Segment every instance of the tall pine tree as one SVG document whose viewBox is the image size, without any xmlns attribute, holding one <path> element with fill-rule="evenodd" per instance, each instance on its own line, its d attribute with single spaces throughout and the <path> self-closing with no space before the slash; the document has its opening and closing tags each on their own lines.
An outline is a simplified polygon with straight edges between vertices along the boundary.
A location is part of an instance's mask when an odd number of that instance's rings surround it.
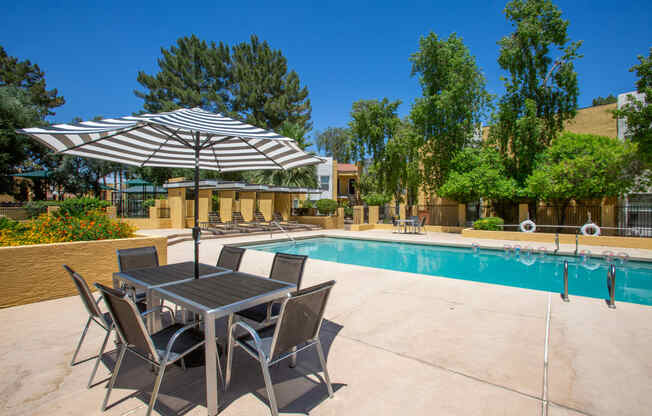
<svg viewBox="0 0 652 416">
<path fill-rule="evenodd" d="M 149 75 L 142 71 L 138 73 L 137 80 L 147 91 L 134 90 L 135 95 L 144 100 L 144 109 L 149 112 L 156 112 L 169 111 L 180 108 L 187 108 L 200 107 L 207 110 L 217 112 L 224 112 L 228 110 L 229 48 L 221 42 L 217 44 L 214 42 L 208 43 L 193 36 L 179 38 L 176 44 L 167 49 L 161 48 L 162 57 L 157 60 L 160 70 L 156 75 Z"/>
<path fill-rule="evenodd" d="M 297 125 L 310 131 L 311 106 L 307 87 L 302 87 L 298 75 L 294 70 L 288 71 L 287 60 L 280 50 L 273 50 L 266 41 L 261 42 L 256 35 L 252 35 L 250 41 L 241 43 L 232 47 L 231 62 L 231 82 L 230 91 L 232 95 L 232 110 L 251 124 L 268 129 L 277 130 L 286 121 Z"/>
</svg>

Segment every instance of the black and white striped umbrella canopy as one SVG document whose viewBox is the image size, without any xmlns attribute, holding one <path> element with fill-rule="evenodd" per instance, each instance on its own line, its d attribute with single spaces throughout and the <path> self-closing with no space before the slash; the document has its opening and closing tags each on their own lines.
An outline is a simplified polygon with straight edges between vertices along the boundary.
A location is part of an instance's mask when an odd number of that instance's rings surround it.
<svg viewBox="0 0 652 416">
<path fill-rule="evenodd" d="M 224 172 L 263 169 L 286 169 L 322 163 L 323 160 L 300 149 L 295 141 L 277 134 L 201 108 L 173 110 L 169 112 L 83 122 L 76 124 L 60 124 L 42 128 L 28 128 L 17 131 L 32 137 L 52 149 L 60 153 L 112 161 L 137 166 L 151 166 L 181 168 L 195 168 L 195 149 L 199 147 L 199 168 Z"/>
</svg>

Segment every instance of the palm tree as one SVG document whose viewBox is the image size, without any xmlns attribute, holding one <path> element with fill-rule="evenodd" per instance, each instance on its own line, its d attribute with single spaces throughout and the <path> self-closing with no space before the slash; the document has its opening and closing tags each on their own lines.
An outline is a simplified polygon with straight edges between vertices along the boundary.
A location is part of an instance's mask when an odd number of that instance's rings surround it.
<svg viewBox="0 0 652 416">
<path fill-rule="evenodd" d="M 317 188 L 317 179 L 316 166 L 312 165 L 310 166 L 300 167 L 287 170 L 266 170 L 250 172 L 247 176 L 249 181 L 260 184 L 267 184 L 288 187 L 298 187 Z M 306 139 L 307 130 L 299 125 L 285 121 L 279 130 L 279 134 L 294 139 L 302 150 L 305 150 L 310 144 Z"/>
</svg>

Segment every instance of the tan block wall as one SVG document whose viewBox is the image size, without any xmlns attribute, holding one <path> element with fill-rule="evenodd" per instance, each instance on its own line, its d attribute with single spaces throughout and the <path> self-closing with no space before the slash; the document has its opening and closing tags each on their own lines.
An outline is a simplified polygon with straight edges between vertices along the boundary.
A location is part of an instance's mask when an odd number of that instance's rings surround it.
<svg viewBox="0 0 652 416">
<path fill-rule="evenodd" d="M 284 220 L 290 219 L 291 209 L 291 204 L 292 202 L 291 195 L 286 193 L 276 193 L 275 196 L 274 206 L 275 212 L 280 213 Z"/>
<path fill-rule="evenodd" d="M 324 229 L 344 229 L 344 218 L 336 216 L 298 216 L 296 217 L 292 217 L 292 219 L 300 223 L 315 225 L 321 226 Z"/>
<path fill-rule="evenodd" d="M 258 206 L 266 221 L 271 221 L 273 217 L 274 209 L 274 193 L 264 192 L 266 193 L 259 193 L 257 196 Z"/>
<path fill-rule="evenodd" d="M 117 220 L 124 222 L 129 224 L 137 230 L 153 229 L 172 228 L 184 228 L 182 227 L 172 227 L 172 223 L 170 218 L 153 218 L 121 218 Z"/>
<path fill-rule="evenodd" d="M 406 214 L 407 216 L 406 209 L 406 205 L 405 203 L 401 203 L 400 205 L 399 203 L 399 218 L 402 219 L 406 219 Z"/>
<path fill-rule="evenodd" d="M 240 200 L 240 211 L 245 221 L 252 221 L 254 217 L 254 213 L 256 200 L 256 192 L 239 192 Z"/>
<path fill-rule="evenodd" d="M 171 228 L 185 228 L 186 206 L 185 194 L 186 192 L 185 188 L 174 188 L 168 190 L 168 199 L 169 203 L 170 213 Z"/>
<path fill-rule="evenodd" d="M 95 281 L 111 286 L 113 273 L 118 271 L 116 250 L 155 245 L 158 252 L 160 265 L 167 264 L 167 237 L 158 237 L 148 236 L 123 239 L 34 245 L 13 247 L 0 247 L 0 308 L 77 295 L 78 293 L 70 277 L 61 265 L 66 264 L 85 278 L 90 287 Z"/>
<path fill-rule="evenodd" d="M 228 222 L 232 220 L 232 211 L 233 201 L 235 197 L 235 191 L 219 191 L 219 200 L 220 218 L 222 222 Z"/>
<path fill-rule="evenodd" d="M 379 219 L 379 206 L 369 206 L 368 208 L 369 212 L 368 217 L 368 223 L 371 224 L 377 224 Z"/>
<path fill-rule="evenodd" d="M 208 189 L 200 189 L 199 194 L 199 221 L 204 222 L 208 221 L 208 214 L 211 210 L 212 198 L 212 190 Z M 194 217 L 194 210 L 190 215 Z"/>
<path fill-rule="evenodd" d="M 353 209 L 353 223 L 356 224 L 362 224 L 364 219 L 364 213 L 363 211 L 364 207 L 362 206 L 354 206 Z"/>
</svg>

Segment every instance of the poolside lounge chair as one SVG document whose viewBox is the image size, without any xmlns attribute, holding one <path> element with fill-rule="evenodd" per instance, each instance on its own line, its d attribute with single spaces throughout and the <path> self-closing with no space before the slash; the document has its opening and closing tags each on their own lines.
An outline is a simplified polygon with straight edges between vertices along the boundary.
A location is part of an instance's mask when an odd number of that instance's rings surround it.
<svg viewBox="0 0 652 416">
<path fill-rule="evenodd" d="M 209 222 L 200 222 L 200 227 L 204 230 L 217 234 L 223 235 L 230 234 L 234 234 L 239 233 L 243 231 L 237 227 L 235 227 L 233 223 L 229 222 L 226 223 L 222 222 L 221 217 L 216 213 L 209 213 Z"/>
<path fill-rule="evenodd" d="M 102 292 L 107 307 L 115 325 L 116 330 L 121 340 L 120 352 L 101 409 L 105 410 L 126 352 L 130 352 L 158 369 L 146 416 L 150 416 L 158 397 L 159 390 L 164 373 L 167 367 L 184 358 L 189 353 L 204 345 L 204 337 L 190 330 L 199 326 L 201 322 L 197 321 L 187 325 L 175 323 L 151 335 L 147 331 L 142 316 L 129 296 L 122 291 L 109 288 L 96 282 L 95 286 Z M 218 358 L 217 366 L 221 379 L 222 371 Z M 154 312 L 156 308 L 143 314 L 144 315 Z"/>
<path fill-rule="evenodd" d="M 292 220 L 284 220 L 280 213 L 274 213 L 273 218 L 274 216 L 274 221 L 281 225 L 285 229 L 289 231 L 310 230 L 317 229 L 320 227 L 314 225 L 297 223 L 299 222 Z"/>
<path fill-rule="evenodd" d="M 88 313 L 88 319 L 85 326 L 74 353 L 70 365 L 73 366 L 80 363 L 75 361 L 86 335 L 91 322 L 94 322 L 107 332 L 106 333 L 88 382 L 88 388 L 92 387 L 92 382 L 96 373 L 107 343 L 109 336 L 113 329 L 113 321 L 109 313 L 103 313 L 100 309 L 98 305 L 102 298 L 101 296 L 96 300 L 92 294 L 84 278 L 66 265 L 63 265 L 64 269 L 69 273 L 78 291 L 84 305 Z"/>
<path fill-rule="evenodd" d="M 246 232 L 267 231 L 270 229 L 261 226 L 255 223 L 245 221 L 243 217 L 240 212 L 234 211 L 232 214 L 232 219 L 235 226 L 242 230 Z"/>
<path fill-rule="evenodd" d="M 297 292 L 285 299 L 281 305 L 279 317 L 275 325 L 269 326 L 258 332 L 244 322 L 240 321 L 234 322 L 229 328 L 228 356 L 225 385 L 228 389 L 232 372 L 233 350 L 236 346 L 241 348 L 260 363 L 267 392 L 271 414 L 277 416 L 278 408 L 269 370 L 271 366 L 284 359 L 296 356 L 298 352 L 313 346 L 316 348 L 323 371 L 328 394 L 332 398 L 333 392 L 319 335 L 328 298 L 335 281 L 329 281 Z M 239 329 L 246 331 L 245 335 L 235 338 L 235 332 Z"/>
<path fill-rule="evenodd" d="M 119 270 L 121 272 L 127 272 L 134 269 L 158 267 L 159 266 L 158 255 L 155 246 L 147 246 L 128 249 L 123 249 L 117 250 L 117 254 Z M 137 291 L 134 287 L 128 288 L 123 288 L 129 290 L 141 311 L 146 310 L 146 293 L 143 291 Z"/>
<path fill-rule="evenodd" d="M 297 255 L 282 253 L 276 253 L 270 271 L 269 278 L 272 279 L 282 281 L 296 285 L 298 291 L 301 287 L 301 283 L 306 261 L 309 257 L 302 255 Z M 280 311 L 281 302 L 271 302 L 267 304 L 261 304 L 237 313 L 236 315 L 262 325 L 271 323 L 277 318 Z"/>
<path fill-rule="evenodd" d="M 225 245 L 222 248 L 219 255 L 218 260 L 216 265 L 219 267 L 223 267 L 229 269 L 233 271 L 238 271 L 244 254 L 246 250 L 243 248 Z"/>
</svg>

